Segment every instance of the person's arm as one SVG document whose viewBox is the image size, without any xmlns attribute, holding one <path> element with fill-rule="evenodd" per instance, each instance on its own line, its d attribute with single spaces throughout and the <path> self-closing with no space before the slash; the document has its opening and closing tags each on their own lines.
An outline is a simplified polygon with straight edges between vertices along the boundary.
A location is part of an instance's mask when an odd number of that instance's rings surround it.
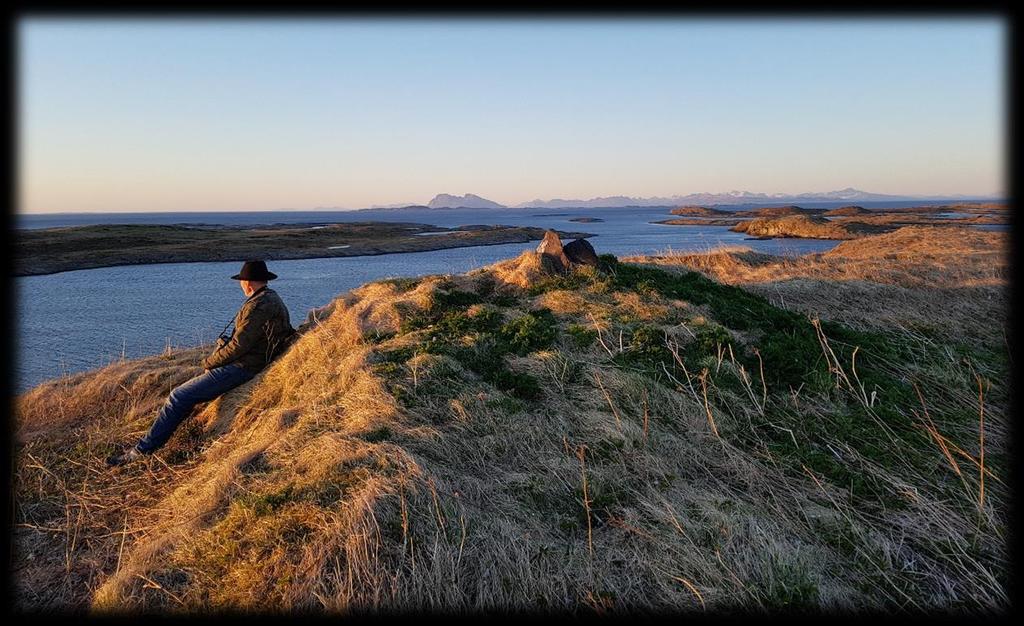
<svg viewBox="0 0 1024 626">
<path fill-rule="evenodd" d="M 231 339 L 218 348 L 202 361 L 202 367 L 207 370 L 226 365 L 238 359 L 254 347 L 263 332 L 266 314 L 255 302 L 242 311 Z"/>
</svg>

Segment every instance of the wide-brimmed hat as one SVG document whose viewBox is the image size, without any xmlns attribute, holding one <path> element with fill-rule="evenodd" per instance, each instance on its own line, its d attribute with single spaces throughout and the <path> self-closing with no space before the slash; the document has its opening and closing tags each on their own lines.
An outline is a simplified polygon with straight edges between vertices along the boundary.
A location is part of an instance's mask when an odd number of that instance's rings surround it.
<svg viewBox="0 0 1024 626">
<path fill-rule="evenodd" d="M 231 277 L 234 280 L 265 281 L 276 279 L 277 275 L 268 271 L 265 261 L 259 260 L 253 261 L 246 261 L 239 273 Z"/>
</svg>

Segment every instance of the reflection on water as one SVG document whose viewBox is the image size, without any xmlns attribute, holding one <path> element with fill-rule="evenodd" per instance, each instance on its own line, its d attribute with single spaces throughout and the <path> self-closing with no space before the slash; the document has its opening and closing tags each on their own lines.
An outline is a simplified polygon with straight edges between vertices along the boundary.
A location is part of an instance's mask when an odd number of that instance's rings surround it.
<svg viewBox="0 0 1024 626">
<path fill-rule="evenodd" d="M 161 352 L 168 345 L 180 347 L 210 342 L 235 313 L 244 298 L 237 282 L 228 278 L 239 270 L 239 262 L 161 264 L 94 269 L 16 278 L 18 345 L 15 382 L 20 392 L 46 379 L 97 367 L 121 357 L 132 358 Z M 537 242 L 451 249 L 438 251 L 343 258 L 271 261 L 268 266 L 281 277 L 272 283 L 289 307 L 293 326 L 299 326 L 310 309 L 324 305 L 338 295 L 363 283 L 386 277 L 459 273 L 517 255 Z M 591 241 L 598 252 L 623 255 L 705 250 L 725 245 L 744 245 L 763 252 L 789 255 L 828 250 L 838 242 L 822 240 L 750 240 L 721 226 L 667 226 L 648 224 L 653 219 L 666 219 L 666 210 L 636 211 L 588 209 L 540 217 L 521 211 L 514 220 L 506 213 L 499 222 L 596 233 Z M 446 226 L 483 222 L 482 211 L 432 211 L 430 223 Z M 568 217 L 599 214 L 605 222 L 578 224 L 568 222 Z M 390 212 L 396 221 L 427 221 L 425 215 L 412 218 L 400 212 Z"/>
</svg>

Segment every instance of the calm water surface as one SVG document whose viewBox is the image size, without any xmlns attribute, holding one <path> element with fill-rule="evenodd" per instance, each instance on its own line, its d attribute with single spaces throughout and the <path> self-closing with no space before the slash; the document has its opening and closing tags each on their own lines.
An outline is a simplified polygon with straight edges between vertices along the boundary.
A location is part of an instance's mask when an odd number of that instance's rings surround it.
<svg viewBox="0 0 1024 626">
<path fill-rule="evenodd" d="M 18 348 L 15 371 L 17 391 L 23 391 L 47 379 L 98 367 L 122 357 L 131 358 L 160 353 L 166 346 L 185 347 L 211 342 L 236 312 L 244 298 L 237 282 L 228 278 L 239 270 L 240 262 L 162 264 L 94 269 L 16 278 Z M 750 240 L 721 226 L 668 226 L 647 223 L 668 217 L 666 208 L 637 210 L 612 209 L 508 210 L 492 211 L 454 210 L 358 212 L 358 220 L 405 221 L 428 223 L 447 227 L 486 223 L 536 226 L 595 233 L 591 241 L 598 252 L 623 255 L 679 251 L 704 250 L 725 245 L 745 245 L 762 252 L 791 255 L 828 250 L 838 242 L 823 240 Z M 267 264 L 280 278 L 271 283 L 289 307 L 293 326 L 299 326 L 310 309 L 324 305 L 338 295 L 364 283 L 386 277 L 459 273 L 517 255 L 535 243 L 470 247 L 426 252 L 343 258 L 272 261 Z M 581 216 L 598 217 L 604 222 L 576 223 L 568 219 Z M 248 213 L 235 219 L 250 219 Z"/>
<path fill-rule="evenodd" d="M 362 221 L 400 221 L 426 223 L 445 226 L 480 223 L 499 224 L 521 224 L 519 220 L 533 216 L 591 216 L 604 218 L 610 215 L 618 215 L 630 219 L 642 214 L 657 215 L 659 219 L 665 219 L 671 207 L 622 207 L 587 209 L 559 208 L 491 209 L 487 210 L 467 209 L 405 209 L 327 210 L 300 210 L 229 212 L 107 213 L 18 214 L 14 216 L 17 228 L 29 229 L 94 224 L 221 224 L 238 225 L 343 222 Z M 865 202 L 832 201 L 828 202 L 800 202 L 801 207 L 832 209 L 853 204 L 869 209 L 945 205 L 954 201 L 925 201 Z M 767 202 L 754 204 L 716 205 L 716 208 L 732 210 L 750 210 L 761 207 L 789 205 L 789 202 Z M 955 202 L 968 202 L 972 200 L 960 199 Z"/>
</svg>

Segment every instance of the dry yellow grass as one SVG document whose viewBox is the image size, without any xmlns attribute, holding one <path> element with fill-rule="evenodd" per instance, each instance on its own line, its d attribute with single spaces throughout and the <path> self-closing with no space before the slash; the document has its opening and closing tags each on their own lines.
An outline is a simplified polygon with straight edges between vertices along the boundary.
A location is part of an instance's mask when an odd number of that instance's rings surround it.
<svg viewBox="0 0 1024 626">
<path fill-rule="evenodd" d="M 616 291 L 594 273 L 566 276 L 566 283 L 535 294 L 527 290 L 546 276 L 537 254 L 524 255 L 465 275 L 372 283 L 342 296 L 313 315 L 299 340 L 260 376 L 202 409 L 157 457 L 110 472 L 101 463 L 112 444 L 142 434 L 169 388 L 194 373 L 201 349 L 119 364 L 42 386 L 19 398 L 17 409 L 15 570 L 17 607 L 103 611 L 307 610 L 328 611 L 535 609 L 564 611 L 771 609 L 795 603 L 821 609 L 950 606 L 1000 608 L 1007 602 L 1000 583 L 1003 490 L 997 478 L 986 481 L 982 509 L 974 510 L 976 496 L 940 499 L 931 479 L 901 467 L 878 467 L 835 440 L 850 466 L 905 494 L 900 510 L 867 512 L 851 504 L 846 486 L 784 467 L 781 459 L 746 441 L 747 424 L 776 402 L 821 420 L 858 395 L 841 387 L 827 395 L 761 396 L 761 380 L 719 346 L 693 378 L 666 385 L 621 362 L 641 325 L 664 333 L 671 345 L 688 346 L 695 331 L 715 324 L 707 310 L 645 290 Z M 445 293 L 492 290 L 507 299 L 465 308 L 470 319 L 492 313 L 511 321 L 545 305 L 553 311 L 560 336 L 552 346 L 507 359 L 509 369 L 539 381 L 539 399 L 524 402 L 480 378 L 470 363 L 443 353 L 415 353 L 433 331 L 407 325 Z M 703 254 L 704 272 L 790 272 L 804 262 L 824 273 L 846 271 L 833 258 L 782 262 L 734 251 L 715 261 Z M 985 409 L 985 459 L 997 458 L 1005 443 L 1005 410 L 996 394 Z M 746 386 L 718 387 L 709 372 L 733 372 Z M 599 342 L 577 344 L 572 327 L 600 330 Z M 978 456 L 955 432 L 938 434 L 961 441 L 964 455 Z M 974 396 L 947 400 L 972 411 Z M 974 549 L 963 541 L 985 523 Z M 927 366 L 955 370 L 963 365 L 953 361 Z M 686 264 L 681 257 L 644 262 Z M 403 349 L 413 350 L 407 358 L 388 360 Z"/>
<path fill-rule="evenodd" d="M 842 242 L 826 253 L 783 258 L 737 248 L 713 250 L 704 253 L 630 257 L 623 260 L 665 267 L 695 270 L 721 282 L 738 285 L 767 298 L 775 305 L 863 327 L 945 328 L 974 337 L 1002 337 L 1005 332 L 1009 264 L 1008 233 L 980 231 L 972 228 L 907 226 L 893 232 Z"/>
<path fill-rule="evenodd" d="M 862 224 L 855 222 L 842 222 L 829 220 L 819 216 L 803 215 L 785 215 L 780 217 L 758 217 L 748 221 L 741 222 L 729 229 L 738 232 L 743 232 L 755 237 L 792 237 L 826 239 L 852 239 L 860 236 L 865 229 Z"/>
</svg>

